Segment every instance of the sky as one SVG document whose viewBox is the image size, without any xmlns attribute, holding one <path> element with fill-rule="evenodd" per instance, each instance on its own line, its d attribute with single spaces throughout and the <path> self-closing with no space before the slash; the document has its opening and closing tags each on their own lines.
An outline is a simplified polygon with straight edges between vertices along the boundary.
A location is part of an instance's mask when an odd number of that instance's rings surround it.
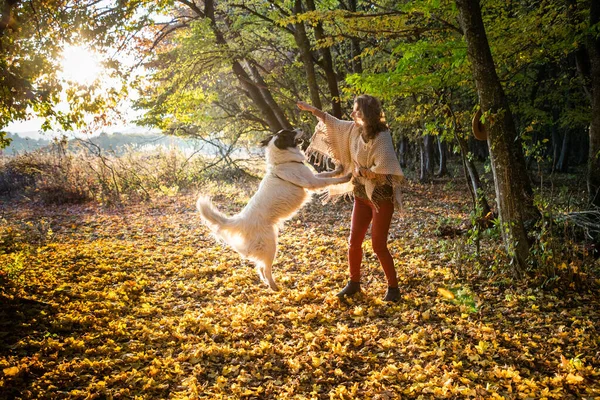
<svg viewBox="0 0 600 400">
<path fill-rule="evenodd" d="M 67 82 L 89 85 L 98 81 L 104 88 L 115 87 L 121 83 L 109 77 L 101 63 L 108 58 L 107 54 L 97 54 L 84 45 L 65 45 L 60 66 L 59 77 Z M 66 132 L 58 130 L 53 132 L 41 132 L 43 119 L 32 116 L 29 120 L 13 122 L 2 130 L 32 139 L 59 137 L 64 135 L 71 136 L 94 136 L 102 132 L 111 133 L 117 132 L 126 133 L 154 133 L 158 132 L 145 127 L 137 127 L 133 122 L 141 114 L 132 109 L 131 101 L 125 101 L 119 107 L 118 112 L 122 120 L 115 121 L 113 125 L 101 128 L 97 132 L 84 134 L 77 132 Z M 65 101 L 57 105 L 57 110 L 66 112 L 70 107 Z M 130 59 L 123 58 L 122 62 L 133 63 Z"/>
</svg>

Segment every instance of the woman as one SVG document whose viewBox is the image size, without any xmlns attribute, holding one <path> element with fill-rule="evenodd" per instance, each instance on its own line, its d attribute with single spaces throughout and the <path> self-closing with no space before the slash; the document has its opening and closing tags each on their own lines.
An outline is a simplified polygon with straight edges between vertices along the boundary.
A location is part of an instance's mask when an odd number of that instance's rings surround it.
<svg viewBox="0 0 600 400">
<path fill-rule="evenodd" d="M 341 298 L 360 292 L 360 270 L 362 259 L 362 245 L 367 231 L 371 223 L 372 246 L 384 270 L 388 286 L 384 300 L 396 302 L 401 298 L 393 259 L 387 247 L 387 239 L 395 204 L 400 205 L 400 185 L 404 177 L 395 153 L 390 133 L 379 101 L 372 96 L 363 95 L 356 97 L 351 115 L 353 121 L 342 121 L 302 101 L 296 103 L 299 109 L 310 112 L 320 120 L 307 151 L 307 155 L 316 155 L 317 159 L 330 158 L 337 164 L 340 173 L 353 172 L 353 180 L 347 184 L 332 186 L 329 190 L 329 198 L 352 192 L 354 199 L 348 255 L 350 275 L 350 280 L 346 286 L 337 296 Z"/>
</svg>

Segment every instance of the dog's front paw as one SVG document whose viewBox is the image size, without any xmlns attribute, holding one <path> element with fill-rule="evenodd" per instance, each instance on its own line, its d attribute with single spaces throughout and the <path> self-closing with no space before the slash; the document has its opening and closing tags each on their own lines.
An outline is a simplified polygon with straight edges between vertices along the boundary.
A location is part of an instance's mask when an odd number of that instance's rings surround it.
<svg viewBox="0 0 600 400">
<path fill-rule="evenodd" d="M 352 173 L 348 173 L 348 174 L 342 177 L 343 182 L 348 182 L 352 179 L 353 175 Z"/>
<path fill-rule="evenodd" d="M 332 171 L 334 174 L 338 174 L 338 175 L 343 172 L 344 168 L 345 167 L 341 164 L 336 164 L 334 170 Z"/>
</svg>

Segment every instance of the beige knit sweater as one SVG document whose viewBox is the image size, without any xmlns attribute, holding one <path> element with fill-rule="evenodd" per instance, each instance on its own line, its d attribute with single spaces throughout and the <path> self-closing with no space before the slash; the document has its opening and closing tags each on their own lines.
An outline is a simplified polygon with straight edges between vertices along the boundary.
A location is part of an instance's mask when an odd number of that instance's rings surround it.
<svg viewBox="0 0 600 400">
<path fill-rule="evenodd" d="M 327 158 L 331 159 L 335 164 L 343 168 L 343 174 L 351 173 L 355 167 L 359 166 L 370 169 L 374 173 L 386 176 L 388 184 L 392 186 L 396 205 L 401 208 L 401 193 L 400 186 L 405 178 L 394 150 L 391 136 L 389 132 L 382 132 L 365 144 L 359 128 L 353 121 L 346 121 L 340 120 L 326 113 L 325 116 L 317 125 L 309 146 L 306 152 L 307 156 L 316 156 L 319 163 Z M 346 194 L 351 194 L 353 190 L 353 181 L 347 183 L 328 187 L 326 200 L 335 199 Z M 368 198 L 372 200 L 374 191 L 379 187 L 376 182 L 363 177 L 355 177 L 354 180 L 364 185 Z"/>
</svg>

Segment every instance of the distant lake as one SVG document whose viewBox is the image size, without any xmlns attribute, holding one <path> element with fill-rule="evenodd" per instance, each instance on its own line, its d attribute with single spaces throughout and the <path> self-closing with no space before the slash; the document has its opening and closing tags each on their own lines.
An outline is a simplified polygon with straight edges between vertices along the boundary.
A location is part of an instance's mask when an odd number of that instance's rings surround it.
<svg viewBox="0 0 600 400">
<path fill-rule="evenodd" d="M 146 134 L 136 133 L 118 133 L 108 134 L 105 133 L 83 139 L 68 138 L 68 150 L 75 151 L 87 148 L 95 151 L 95 145 L 104 152 L 121 155 L 128 151 L 150 151 L 176 149 L 187 154 L 197 153 L 210 156 L 220 155 L 219 140 L 214 140 L 215 145 L 203 140 L 164 135 L 159 133 Z M 0 152 L 5 155 L 12 155 L 39 150 L 49 146 L 57 139 L 25 137 L 10 133 L 6 136 L 12 140 L 11 144 Z M 237 158 L 244 158 L 262 153 L 258 148 L 249 148 L 237 147 L 231 155 Z"/>
</svg>

